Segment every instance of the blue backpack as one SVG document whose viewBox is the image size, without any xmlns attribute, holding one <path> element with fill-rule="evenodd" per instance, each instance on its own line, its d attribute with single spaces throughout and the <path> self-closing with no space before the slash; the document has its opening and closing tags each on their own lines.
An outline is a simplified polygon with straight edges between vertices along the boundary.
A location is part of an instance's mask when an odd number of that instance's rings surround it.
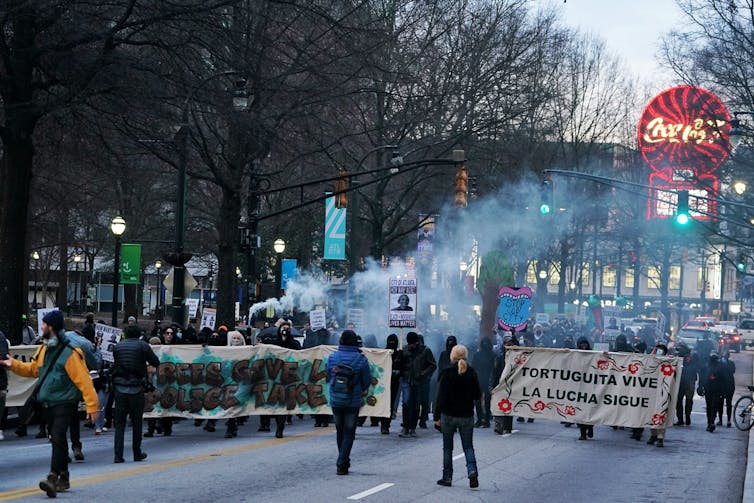
<svg viewBox="0 0 754 503">
<path fill-rule="evenodd" d="M 352 407 L 354 384 L 357 377 L 357 372 L 353 367 L 358 360 L 361 354 L 357 354 L 350 364 L 341 363 L 333 367 L 330 388 L 331 407 Z"/>
<path fill-rule="evenodd" d="M 100 351 L 95 349 L 93 344 L 89 340 L 75 332 L 65 332 L 65 336 L 68 340 L 71 347 L 81 349 L 84 355 L 86 364 L 88 369 L 99 371 L 102 366 L 102 356 Z"/>
</svg>

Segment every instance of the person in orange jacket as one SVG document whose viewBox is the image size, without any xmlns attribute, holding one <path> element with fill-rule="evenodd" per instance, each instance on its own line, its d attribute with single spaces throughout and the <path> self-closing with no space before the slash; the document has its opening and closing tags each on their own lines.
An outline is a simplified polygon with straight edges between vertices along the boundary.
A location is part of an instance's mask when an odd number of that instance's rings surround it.
<svg viewBox="0 0 754 503">
<path fill-rule="evenodd" d="M 86 405 L 87 416 L 90 421 L 96 422 L 99 408 L 97 396 L 81 349 L 70 345 L 64 331 L 64 318 L 61 311 L 54 310 L 45 315 L 42 324 L 44 343 L 37 351 L 30 362 L 22 362 L 6 355 L 4 360 L 0 360 L 0 364 L 7 366 L 13 372 L 24 377 L 43 378 L 39 387 L 36 398 L 44 408 L 47 416 L 52 445 L 51 469 L 46 479 L 40 481 L 39 486 L 50 497 L 55 497 L 57 493 L 70 488 L 68 465 L 67 431 L 72 417 L 78 405 L 81 394 Z"/>
</svg>

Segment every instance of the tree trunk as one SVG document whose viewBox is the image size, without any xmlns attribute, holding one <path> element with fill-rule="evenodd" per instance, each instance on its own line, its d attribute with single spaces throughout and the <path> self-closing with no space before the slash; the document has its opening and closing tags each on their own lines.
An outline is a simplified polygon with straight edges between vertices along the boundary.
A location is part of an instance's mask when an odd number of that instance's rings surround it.
<svg viewBox="0 0 754 503">
<path fill-rule="evenodd" d="M 237 265 L 235 261 L 238 236 L 238 226 L 241 210 L 240 198 L 234 190 L 223 187 L 222 192 L 222 199 L 220 203 L 220 210 L 218 226 L 219 239 L 218 250 L 217 299 L 217 325 L 224 324 L 231 328 L 235 321 L 235 304 L 237 293 L 235 287 L 235 270 Z"/>
</svg>

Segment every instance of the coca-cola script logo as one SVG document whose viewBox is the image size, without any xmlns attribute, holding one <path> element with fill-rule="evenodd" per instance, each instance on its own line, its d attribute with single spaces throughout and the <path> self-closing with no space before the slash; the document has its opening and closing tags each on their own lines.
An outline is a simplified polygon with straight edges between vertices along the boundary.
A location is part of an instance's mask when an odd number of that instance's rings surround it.
<svg viewBox="0 0 754 503">
<path fill-rule="evenodd" d="M 654 97 L 646 107 L 639 121 L 638 134 L 638 145 L 643 157 L 653 170 L 661 174 L 670 181 L 674 170 L 691 169 L 697 174 L 714 172 L 727 157 L 730 149 L 729 133 L 730 129 L 730 115 L 721 101 L 710 92 L 697 87 L 684 85 L 668 89 Z"/>
</svg>

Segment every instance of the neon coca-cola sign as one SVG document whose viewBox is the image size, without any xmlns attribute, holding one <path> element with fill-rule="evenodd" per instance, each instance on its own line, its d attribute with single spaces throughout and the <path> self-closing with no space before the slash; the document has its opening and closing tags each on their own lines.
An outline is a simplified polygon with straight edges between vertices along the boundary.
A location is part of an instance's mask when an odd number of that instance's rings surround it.
<svg viewBox="0 0 754 503">
<path fill-rule="evenodd" d="M 666 179 L 671 181 L 674 171 L 687 170 L 697 175 L 714 172 L 727 157 L 730 149 L 729 133 L 730 129 L 730 116 L 725 106 L 715 95 L 701 88 L 683 85 L 666 90 L 654 97 L 645 108 L 640 120 L 638 130 L 638 144 L 643 157 L 652 169 Z"/>
</svg>

